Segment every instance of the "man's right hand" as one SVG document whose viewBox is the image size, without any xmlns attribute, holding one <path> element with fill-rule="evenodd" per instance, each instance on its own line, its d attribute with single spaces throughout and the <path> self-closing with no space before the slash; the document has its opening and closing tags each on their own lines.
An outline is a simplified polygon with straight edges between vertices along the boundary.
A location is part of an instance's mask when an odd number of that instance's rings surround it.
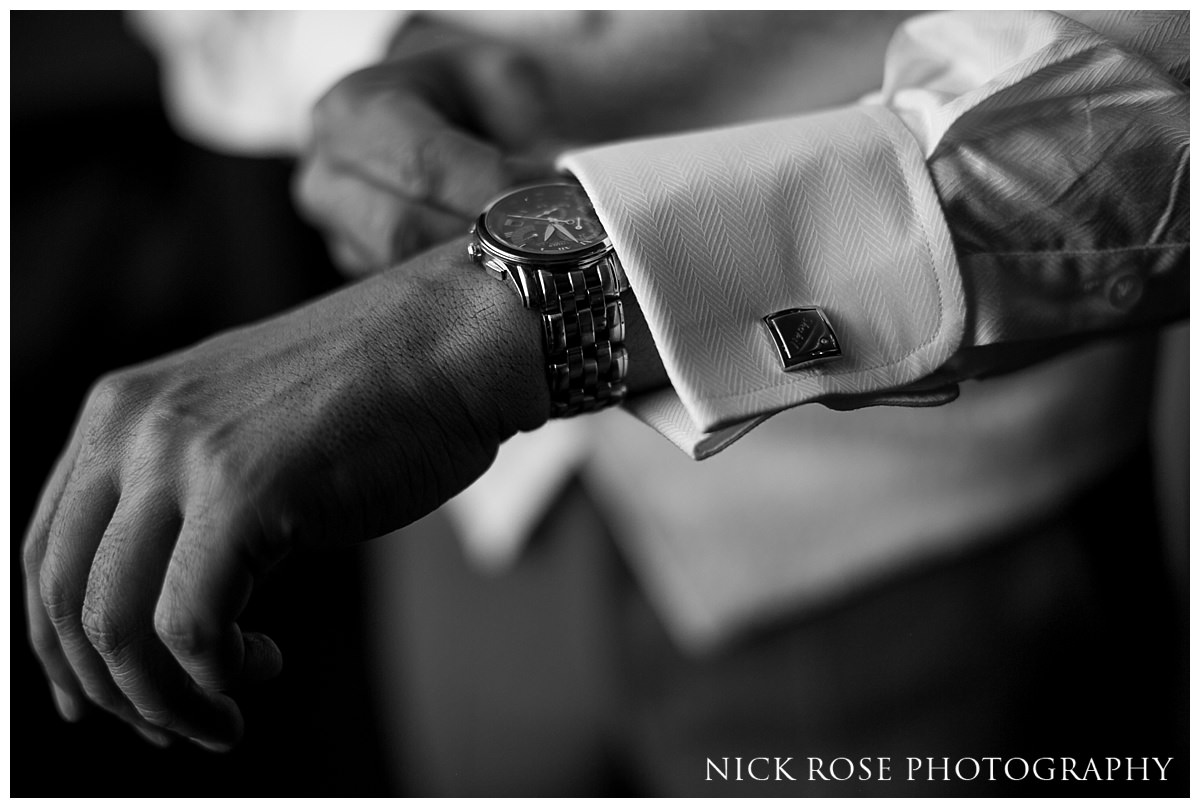
<svg viewBox="0 0 1200 808">
<path fill-rule="evenodd" d="M 334 259 L 344 271 L 357 276 L 379 271 L 436 243 L 464 234 L 471 220 L 491 197 L 521 181 L 548 176 L 552 171 L 550 160 L 531 157 L 545 136 L 549 105 L 535 64 L 511 47 L 470 35 L 421 26 L 402 41 L 388 61 L 353 73 L 334 86 L 315 106 L 313 140 L 297 176 L 295 191 L 299 208 L 327 234 Z M 434 43 L 414 53 L 410 43 Z"/>
</svg>

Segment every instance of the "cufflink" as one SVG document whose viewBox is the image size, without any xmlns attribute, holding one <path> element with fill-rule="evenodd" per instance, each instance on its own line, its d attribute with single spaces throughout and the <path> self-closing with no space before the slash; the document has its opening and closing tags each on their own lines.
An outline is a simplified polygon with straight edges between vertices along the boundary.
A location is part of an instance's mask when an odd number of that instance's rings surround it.
<svg viewBox="0 0 1200 808">
<path fill-rule="evenodd" d="M 767 316 L 763 320 L 772 338 L 784 371 L 794 371 L 819 363 L 839 358 L 842 354 L 839 341 L 825 313 L 817 306 L 782 310 Z"/>
</svg>

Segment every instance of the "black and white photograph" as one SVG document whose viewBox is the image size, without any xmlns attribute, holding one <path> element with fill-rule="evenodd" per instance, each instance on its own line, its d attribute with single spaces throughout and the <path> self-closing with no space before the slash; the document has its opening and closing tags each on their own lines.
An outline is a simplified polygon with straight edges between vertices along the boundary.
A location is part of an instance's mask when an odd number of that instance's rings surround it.
<svg viewBox="0 0 1200 808">
<path fill-rule="evenodd" d="M 10 797 L 160 798 L 1190 797 L 1189 469 L 1190 11 L 410 10 L 9 11 Z"/>
</svg>

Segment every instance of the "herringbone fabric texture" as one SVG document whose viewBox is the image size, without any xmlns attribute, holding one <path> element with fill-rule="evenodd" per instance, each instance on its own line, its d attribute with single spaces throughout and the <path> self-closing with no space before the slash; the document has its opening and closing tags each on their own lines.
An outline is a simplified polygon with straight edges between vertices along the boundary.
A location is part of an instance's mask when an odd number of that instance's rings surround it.
<svg viewBox="0 0 1200 808">
<path fill-rule="evenodd" d="M 773 616 L 803 614 L 907 568 L 976 548 L 1056 506 L 1116 463 L 1140 440 L 1149 370 L 1145 341 L 1108 342 L 1018 374 L 963 384 L 961 399 L 936 411 L 878 407 L 849 414 L 791 404 L 856 392 L 862 401 L 901 402 L 888 389 L 936 369 L 939 383 L 995 369 L 995 349 L 1012 350 L 1025 365 L 1052 344 L 1033 323 L 1063 335 L 1165 320 L 1186 310 L 1186 296 L 1162 292 L 1161 282 L 1186 285 L 1188 15 L 1141 12 L 1112 14 L 940 14 L 911 20 L 889 47 L 885 85 L 873 106 L 576 152 L 562 162 L 582 179 L 616 242 L 676 388 L 632 399 L 625 407 L 694 457 L 707 457 L 739 438 L 735 449 L 699 464 L 645 437 L 643 426 L 612 412 L 582 420 L 594 444 L 581 464 L 588 483 L 603 494 L 631 565 L 674 636 L 685 649 L 708 650 Z M 782 372 L 760 317 L 805 303 L 824 306 L 848 351 L 841 363 L 793 375 Z M 543 470 L 548 456 L 535 446 L 529 464 Z M 946 295 L 962 272 L 961 299 Z M 500 478 L 522 479 L 507 466 Z"/>
<path fill-rule="evenodd" d="M 627 268 L 681 406 L 663 396 L 635 404 L 635 412 L 696 457 L 707 456 L 754 425 L 717 431 L 794 405 L 841 396 L 853 404 L 905 402 L 894 390 L 935 372 L 947 383 L 1044 358 L 1090 334 L 1163 322 L 1186 313 L 1186 265 L 1189 252 L 1189 15 L 1185 12 L 1084 13 L 1071 17 L 1044 12 L 958 13 L 921 16 L 902 26 L 889 48 L 884 87 L 870 105 L 733 128 L 607 146 L 566 154 L 559 163 L 584 183 Z M 824 307 L 839 335 L 846 356 L 826 366 L 790 373 L 782 371 L 760 323 L 763 315 L 806 304 Z M 946 388 L 915 404 L 950 401 Z"/>
<path fill-rule="evenodd" d="M 612 239 L 644 311 L 674 387 L 695 424 L 704 431 L 830 395 L 897 388 L 935 371 L 959 346 L 965 309 L 950 239 L 919 150 L 898 119 L 884 108 L 863 106 L 799 118 L 605 147 L 566 155 L 561 163 L 582 181 Z M 824 367 L 785 373 L 777 359 L 761 318 L 782 309 L 814 305 L 824 308 L 840 338 L 845 357 Z"/>
<path fill-rule="evenodd" d="M 1050 507 L 1119 459 L 1139 437 L 1147 368 L 1145 343 L 1110 343 L 1028 372 L 964 385 L 961 400 L 934 413 L 878 408 L 848 415 L 804 406 L 762 422 L 780 408 L 844 389 L 872 398 L 949 358 L 935 376 L 950 381 L 1044 357 L 1068 338 L 1166 321 L 1185 312 L 1189 234 L 1188 17 L 1186 13 L 942 14 L 911 20 L 892 41 L 876 109 L 843 111 L 575 153 L 562 162 L 583 180 L 618 247 L 677 390 L 634 399 L 627 408 L 694 457 L 708 456 L 757 427 L 734 451 L 701 464 L 655 456 L 647 444 L 631 465 L 617 416 L 608 416 L 591 476 L 618 508 L 628 555 L 673 633 L 686 648 L 707 648 L 772 615 L 795 615 L 923 560 L 963 551 Z M 825 306 L 848 352 L 841 364 L 794 375 L 781 372 L 757 319 L 776 309 L 807 304 Z M 945 295 L 959 277 L 943 282 L 937 257 L 952 238 L 963 298 Z"/>
</svg>

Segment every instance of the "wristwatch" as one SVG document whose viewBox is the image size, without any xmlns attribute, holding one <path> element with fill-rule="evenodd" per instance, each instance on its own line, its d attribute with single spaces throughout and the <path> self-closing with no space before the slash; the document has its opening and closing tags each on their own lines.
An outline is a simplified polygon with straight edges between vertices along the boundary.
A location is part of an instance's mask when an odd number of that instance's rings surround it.
<svg viewBox="0 0 1200 808">
<path fill-rule="evenodd" d="M 468 255 L 492 276 L 510 284 L 526 307 L 541 313 L 552 417 L 565 417 L 593 411 L 621 402 L 626 393 L 627 352 L 624 346 L 624 313 L 619 295 L 628 289 L 628 282 L 607 235 L 581 185 L 569 179 L 558 179 L 516 187 L 498 196 L 486 206 L 471 229 Z"/>
</svg>

